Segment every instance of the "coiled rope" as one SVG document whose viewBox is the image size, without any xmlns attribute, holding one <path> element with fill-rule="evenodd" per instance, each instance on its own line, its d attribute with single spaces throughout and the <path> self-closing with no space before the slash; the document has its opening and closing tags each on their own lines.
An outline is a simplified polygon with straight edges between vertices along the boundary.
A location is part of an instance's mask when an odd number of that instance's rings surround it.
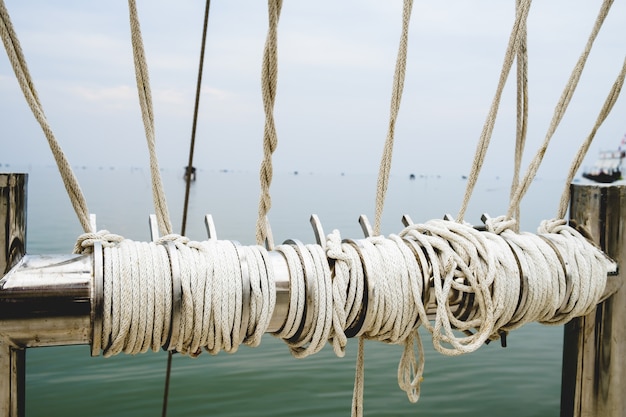
<svg viewBox="0 0 626 417">
<path fill-rule="evenodd" d="M 155 242 L 138 242 L 109 235 L 91 236 L 84 235 L 77 245 L 84 249 L 90 247 L 98 240 L 104 240 L 104 298 L 102 336 L 105 358 L 122 352 L 132 354 L 143 353 L 150 349 L 156 351 L 165 346 L 172 346 L 176 351 L 192 356 L 198 356 L 203 349 L 215 355 L 222 350 L 231 353 L 236 352 L 241 343 L 257 347 L 268 327 L 275 305 L 275 278 L 265 249 L 260 246 L 239 246 L 230 241 L 211 240 L 202 242 L 194 242 L 177 235 L 168 235 Z M 177 332 L 172 332 L 173 286 L 174 263 L 178 266 L 179 279 L 182 292 L 181 318 Z M 168 247 L 168 241 L 174 244 Z"/>
<path fill-rule="evenodd" d="M 432 333 L 434 347 L 443 354 L 455 355 L 471 352 L 490 339 L 496 339 L 529 321 L 558 324 L 590 311 L 601 297 L 610 263 L 601 252 L 562 220 L 542 223 L 538 235 L 516 233 L 511 216 L 487 221 L 487 233 L 477 231 L 462 222 L 469 191 L 457 222 L 439 220 L 420 225 L 410 225 L 397 236 L 373 236 L 355 243 L 339 242 L 338 233 L 328 237 L 326 255 L 320 246 L 292 243 L 280 246 L 287 262 L 292 284 L 291 301 L 285 325 L 275 335 L 285 339 L 293 354 L 299 358 L 318 352 L 328 340 L 339 356 L 343 354 L 348 334 L 360 336 L 358 362 L 363 362 L 363 338 L 405 345 L 398 371 L 399 384 L 412 401 L 417 401 L 424 363 L 417 326 L 421 323 Z M 239 247 L 227 241 L 190 242 L 183 237 L 168 235 L 156 243 L 135 242 L 102 232 L 80 236 L 76 249 L 89 251 L 96 240 L 104 241 L 104 303 L 102 341 L 106 357 L 121 352 L 134 354 L 167 345 L 193 357 L 204 349 L 211 353 L 236 351 L 240 343 L 256 345 L 267 328 L 275 305 L 274 273 L 267 259 L 268 253 L 262 247 Z M 24 95 L 46 135 L 83 228 L 91 231 L 85 200 L 45 118 L 4 4 L 0 1 L 0 33 Z M 270 2 L 270 28 L 264 57 L 265 157 L 262 167 L 262 196 L 257 233 L 270 205 L 271 156 L 277 144 L 272 111 L 276 88 L 276 30 L 282 2 Z M 144 53 L 133 0 L 129 0 L 138 89 L 151 159 L 151 170 L 158 172 L 154 150 L 154 125 Z M 605 0 L 590 39 L 559 102 L 545 142 L 524 179 L 529 183 L 570 100 L 590 48 L 612 1 Z M 393 145 L 393 130 L 400 99 L 406 53 L 406 34 L 411 1 L 405 1 L 403 33 L 394 82 L 388 144 Z M 520 0 L 505 62 L 505 68 L 522 43 L 530 0 Z M 182 295 L 180 323 L 172 323 L 174 268 L 176 262 Z M 353 414 L 362 414 L 362 370 L 357 369 Z M 160 229 L 168 233 L 167 210 L 155 193 Z M 516 210 L 528 184 L 521 183 L 512 197 L 511 210 Z M 481 139 L 488 138 L 497 108 L 496 98 Z M 366 310 L 363 326 L 358 327 L 359 315 Z M 619 94 L 620 75 L 611 93 Z M 435 309 L 432 322 L 426 310 L 432 305 Z M 153 191 L 159 189 L 159 179 L 153 176 Z M 390 170 L 381 168 L 384 183 Z M 247 306 L 243 296 L 250 290 Z M 267 239 L 267 230 L 257 234 Z M 475 183 L 476 173 L 467 184 Z M 613 106 L 608 98 L 607 112 Z"/>
<path fill-rule="evenodd" d="M 411 224 L 396 235 L 342 241 L 338 230 L 328 235 L 324 246 L 288 241 L 275 249 L 284 256 L 290 278 L 290 302 L 283 326 L 273 334 L 285 341 L 293 356 L 300 358 L 314 354 L 330 342 L 338 356 L 343 356 L 347 338 L 356 337 L 404 346 L 398 369 L 398 383 L 412 402 L 418 401 L 424 366 L 424 359 L 418 329 L 420 323 L 431 333 L 435 349 L 445 355 L 458 355 L 473 352 L 489 340 L 497 340 L 509 331 L 530 322 L 562 324 L 593 309 L 603 293 L 611 263 L 602 252 L 563 220 L 544 221 L 536 234 L 514 232 L 514 222 L 503 217 L 486 220 L 486 231 L 480 231 L 466 224 L 448 220 L 432 220 L 422 224 Z M 241 343 L 256 347 L 267 330 L 276 303 L 273 265 L 267 250 L 260 246 L 239 246 L 230 241 L 210 240 L 198 243 L 176 235 L 165 236 L 156 242 L 138 242 L 103 233 L 99 235 L 85 235 L 78 247 L 90 248 L 96 240 L 104 240 L 104 306 L 102 326 L 102 345 L 106 357 L 122 352 L 134 354 L 169 346 L 184 354 L 196 356 L 204 350 L 212 354 L 236 351 Z M 179 324 L 175 331 L 173 294 L 174 274 L 177 270 L 182 291 Z"/>
</svg>

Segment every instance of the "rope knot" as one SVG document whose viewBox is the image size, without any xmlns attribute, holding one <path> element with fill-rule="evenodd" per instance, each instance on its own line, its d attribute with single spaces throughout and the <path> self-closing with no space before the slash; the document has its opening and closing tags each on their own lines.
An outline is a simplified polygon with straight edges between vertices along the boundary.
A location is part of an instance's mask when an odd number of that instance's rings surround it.
<svg viewBox="0 0 626 417">
<path fill-rule="evenodd" d="M 503 232 L 507 230 L 514 230 L 517 223 L 516 219 L 509 218 L 506 216 L 503 215 L 493 218 L 486 217 L 485 222 L 486 230 L 492 233 L 499 235 Z"/>
<path fill-rule="evenodd" d="M 156 242 L 158 244 L 163 244 L 167 242 L 172 242 L 178 245 L 178 244 L 187 245 L 190 241 L 189 237 L 182 236 L 178 234 L 169 234 L 159 238 Z"/>
<path fill-rule="evenodd" d="M 327 235 L 327 240 L 326 242 L 327 248 L 326 252 L 329 259 L 330 258 L 338 261 L 342 261 L 351 264 L 351 258 L 343 251 L 340 233 L 338 230 L 334 230 L 331 234 Z"/>
<path fill-rule="evenodd" d="M 78 238 L 73 250 L 73 253 L 79 254 L 84 253 L 90 253 L 92 250 L 95 242 L 101 242 L 104 247 L 111 247 L 115 246 L 125 239 L 120 235 L 111 233 L 107 230 L 100 230 L 100 231 L 93 233 L 94 232 L 81 234 Z"/>
<path fill-rule="evenodd" d="M 567 221 L 564 219 L 552 219 L 548 220 L 543 220 L 538 228 L 538 233 L 542 234 L 543 233 L 559 233 L 565 229 L 572 229 L 567 225 Z"/>
</svg>

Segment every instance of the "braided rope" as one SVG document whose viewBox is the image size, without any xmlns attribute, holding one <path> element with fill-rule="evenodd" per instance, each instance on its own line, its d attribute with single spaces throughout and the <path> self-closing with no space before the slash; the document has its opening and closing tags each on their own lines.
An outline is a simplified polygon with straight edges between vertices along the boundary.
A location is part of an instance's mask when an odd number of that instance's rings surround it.
<svg viewBox="0 0 626 417">
<path fill-rule="evenodd" d="M 387 136 L 384 146 L 380 164 L 376 192 L 376 204 L 374 230 L 376 234 L 380 233 L 380 227 L 391 167 L 395 132 L 395 126 L 400 107 L 405 78 L 408 47 L 408 38 L 409 26 L 413 2 L 412 0 L 404 0 L 403 4 L 402 27 L 393 81 L 390 114 Z"/>
<path fill-rule="evenodd" d="M 40 125 L 47 140 L 74 210 L 82 227 L 85 232 L 96 232 L 91 229 L 89 211 L 84 196 L 72 169 L 48 122 L 26 63 L 24 55 L 3 0 L 0 0 L 0 35 L 9 59 L 23 94 L 35 118 Z"/>
<path fill-rule="evenodd" d="M 151 178 L 153 201 L 160 231 L 164 235 L 173 233 L 172 227 L 160 173 L 158 159 L 156 153 L 155 137 L 154 116 L 148 70 L 135 0 L 128 0 L 132 46 L 137 86 L 140 105 L 149 154 Z"/>
<path fill-rule="evenodd" d="M 515 20 L 511 32 L 500 76 L 495 94 L 478 142 L 461 207 L 457 216 L 459 222 L 463 221 L 470 199 L 482 167 L 491 138 L 503 90 L 511 68 L 513 60 L 520 50 L 525 38 L 526 30 L 526 22 L 531 4 L 531 0 L 520 0 L 517 7 Z"/>
<path fill-rule="evenodd" d="M 557 218 L 564 218 L 566 214 L 570 197 L 570 185 L 574 178 L 575 174 L 580 167 L 597 131 L 610 113 L 621 92 L 622 87 L 626 76 L 626 57 L 621 69 L 600 111 L 592 130 L 580 147 L 569 169 L 563 192 L 561 196 L 557 213 Z"/>
<path fill-rule="evenodd" d="M 263 139 L 263 158 L 260 170 L 260 177 L 261 191 L 258 210 L 258 217 L 256 225 L 256 238 L 258 244 L 263 244 L 268 236 L 266 217 L 271 207 L 270 187 L 273 175 L 272 155 L 276 149 L 278 141 L 273 113 L 276 94 L 278 69 L 277 54 L 277 29 L 283 0 L 269 0 L 268 8 L 269 27 L 264 50 L 262 70 L 262 95 L 265 114 L 265 123 Z"/>
<path fill-rule="evenodd" d="M 613 0 L 604 0 L 602 4 L 591 33 L 588 39 L 583 52 L 576 63 L 573 69 L 569 79 L 555 108 L 553 116 L 547 133 L 541 146 L 530 163 L 522 180 L 511 198 L 508 211 L 507 216 L 512 217 L 515 212 L 519 210 L 519 206 L 523 197 L 531 184 L 540 166 L 551 139 L 564 115 L 575 91 L 594 42 L 612 5 Z"/>
</svg>

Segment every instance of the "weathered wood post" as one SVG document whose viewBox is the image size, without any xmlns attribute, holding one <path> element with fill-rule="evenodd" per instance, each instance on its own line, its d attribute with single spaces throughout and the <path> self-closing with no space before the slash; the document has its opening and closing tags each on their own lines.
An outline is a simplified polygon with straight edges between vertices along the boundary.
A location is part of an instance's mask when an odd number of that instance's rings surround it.
<svg viewBox="0 0 626 417">
<path fill-rule="evenodd" d="M 24 256 L 26 251 L 26 212 L 27 190 L 27 174 L 6 174 L 0 173 L 0 278 Z M 13 346 L 8 338 L 4 338 L 0 328 L 0 417 L 15 417 L 24 415 L 25 396 L 25 349 Z"/>
<path fill-rule="evenodd" d="M 622 285 L 618 291 L 605 301 L 598 305 L 595 311 L 584 317 L 577 318 L 565 325 L 564 336 L 561 400 L 561 417 L 589 417 L 594 416 L 611 417 L 626 416 L 626 285 Z M 618 262 L 618 279 L 612 280 L 620 285 L 626 277 L 626 185 L 572 185 L 572 192 L 570 218 L 588 229 L 596 242 L 612 258 Z"/>
</svg>

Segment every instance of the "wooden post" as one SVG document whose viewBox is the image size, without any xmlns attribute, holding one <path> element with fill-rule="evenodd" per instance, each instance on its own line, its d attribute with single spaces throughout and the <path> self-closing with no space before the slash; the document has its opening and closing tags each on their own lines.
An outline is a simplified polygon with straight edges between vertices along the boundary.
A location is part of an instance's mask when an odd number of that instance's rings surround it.
<svg viewBox="0 0 626 417">
<path fill-rule="evenodd" d="M 0 288 L 2 283 L 1 278 L 26 254 L 26 210 L 27 174 L 0 174 Z M 13 345 L 12 341 L 4 338 L 0 330 L 0 417 L 17 417 L 24 416 L 25 396 L 25 349 Z"/>
<path fill-rule="evenodd" d="M 594 416 L 611 417 L 626 416 L 626 285 L 622 285 L 618 291 L 605 301 L 598 305 L 595 311 L 586 316 L 575 319 L 565 325 L 564 336 L 561 400 L 561 417 L 589 417 Z M 613 259 L 618 263 L 618 279 L 613 281 L 622 284 L 626 275 L 626 185 L 572 185 L 570 218 L 588 229 L 596 243 Z"/>
</svg>

